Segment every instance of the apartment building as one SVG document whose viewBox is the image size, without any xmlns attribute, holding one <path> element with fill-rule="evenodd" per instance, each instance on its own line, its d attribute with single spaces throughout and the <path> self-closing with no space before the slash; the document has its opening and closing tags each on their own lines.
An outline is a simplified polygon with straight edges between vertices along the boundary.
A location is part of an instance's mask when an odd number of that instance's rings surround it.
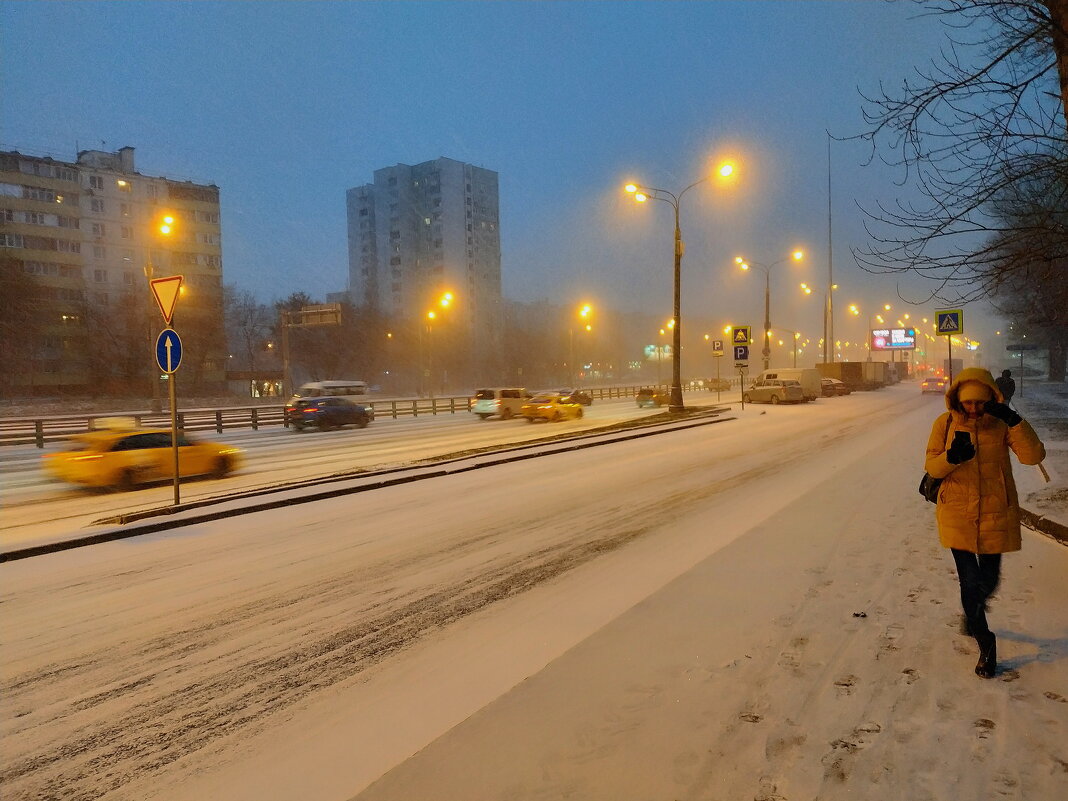
<svg viewBox="0 0 1068 801">
<path fill-rule="evenodd" d="M 0 152 L 0 255 L 5 270 L 19 271 L 33 279 L 30 288 L 35 315 L 16 365 L 5 365 L 9 395 L 104 394 L 158 397 L 160 377 L 154 366 L 154 340 L 164 324 L 149 290 L 148 278 L 182 274 L 185 291 L 176 306 L 174 325 L 183 339 L 184 353 L 179 386 L 204 388 L 225 383 L 225 341 L 223 337 L 223 276 L 219 189 L 215 186 L 144 175 L 135 168 L 134 147 L 123 147 L 116 152 L 80 151 L 74 163 L 17 152 Z M 164 216 L 174 217 L 170 235 L 161 234 L 158 224 Z"/>
<path fill-rule="evenodd" d="M 502 313 L 498 173 L 444 157 L 412 166 L 401 164 L 376 170 L 371 183 L 347 191 L 349 266 L 349 296 L 354 306 L 374 312 L 398 328 L 416 330 L 408 361 L 420 363 L 417 369 L 425 375 L 432 345 L 428 340 L 438 329 L 436 357 L 441 365 L 452 365 L 455 380 L 493 380 L 499 368 Z M 445 292 L 454 298 L 444 313 L 438 305 Z M 427 327 L 427 313 L 435 310 L 435 327 Z"/>
</svg>

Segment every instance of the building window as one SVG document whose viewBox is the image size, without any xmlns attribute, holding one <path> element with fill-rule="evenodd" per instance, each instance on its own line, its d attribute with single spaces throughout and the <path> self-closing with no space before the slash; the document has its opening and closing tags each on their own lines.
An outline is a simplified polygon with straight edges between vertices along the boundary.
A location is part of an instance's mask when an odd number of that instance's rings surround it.
<svg viewBox="0 0 1068 801">
<path fill-rule="evenodd" d="M 389 177 L 387 182 L 388 186 L 396 186 L 397 182 L 397 180 L 395 176 L 390 176 L 392 177 Z"/>
<path fill-rule="evenodd" d="M 97 305 L 105 306 L 109 305 L 109 298 L 108 293 L 104 292 L 94 292 L 94 299 Z"/>
<path fill-rule="evenodd" d="M 11 234 L 5 233 L 0 235 L 0 247 L 19 248 L 23 247 L 23 238 L 21 234 Z"/>
<path fill-rule="evenodd" d="M 105 210 L 104 200 L 95 198 L 91 200 L 91 211 L 96 212 L 104 212 Z"/>
<path fill-rule="evenodd" d="M 362 208 L 359 212 L 359 216 L 363 217 L 368 215 L 368 209 L 366 208 Z"/>
<path fill-rule="evenodd" d="M 124 282 L 127 285 L 132 285 L 134 282 L 134 272 L 127 270 L 123 272 Z"/>
<path fill-rule="evenodd" d="M 106 234 L 106 226 L 102 223 L 93 223 L 91 227 L 93 235 L 99 237 L 104 237 Z"/>
<path fill-rule="evenodd" d="M 131 214 L 131 208 L 129 203 L 121 203 L 120 206 L 120 210 L 121 216 L 125 217 L 129 217 Z"/>
<path fill-rule="evenodd" d="M 103 189 L 103 178 L 100 176 L 89 176 L 89 184 L 90 188 L 95 189 Z"/>
<path fill-rule="evenodd" d="M 94 277 L 94 282 L 101 283 L 106 282 L 108 276 L 107 269 L 94 269 L 93 275 Z"/>
<path fill-rule="evenodd" d="M 124 239 L 132 239 L 132 227 L 128 226 L 121 226 L 121 237 Z"/>
<path fill-rule="evenodd" d="M 132 188 L 131 182 L 124 179 L 117 179 L 116 184 L 119 191 L 128 193 L 131 192 Z"/>
<path fill-rule="evenodd" d="M 147 187 L 147 196 L 152 199 L 156 199 L 158 196 L 158 187 L 154 184 L 149 184 Z"/>
<path fill-rule="evenodd" d="M 391 257 L 390 262 L 391 265 L 400 265 L 401 263 L 401 258 L 399 257 Z"/>
<path fill-rule="evenodd" d="M 25 213 L 25 221 L 30 224 L 43 225 L 47 224 L 46 217 L 43 213 L 35 212 L 28 212 Z"/>
<path fill-rule="evenodd" d="M 94 258 L 101 259 L 106 259 L 106 247 L 99 245 L 93 245 L 93 254 Z"/>
</svg>

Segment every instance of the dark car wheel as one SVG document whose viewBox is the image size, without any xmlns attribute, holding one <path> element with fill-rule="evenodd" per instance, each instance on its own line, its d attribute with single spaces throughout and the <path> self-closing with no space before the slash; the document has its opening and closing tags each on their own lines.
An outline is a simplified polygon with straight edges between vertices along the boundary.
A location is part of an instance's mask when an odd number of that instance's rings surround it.
<svg viewBox="0 0 1068 801">
<path fill-rule="evenodd" d="M 363 429 L 367 427 L 369 423 L 368 417 L 362 415 L 356 422 L 357 428 Z"/>
<path fill-rule="evenodd" d="M 321 418 L 317 421 L 317 425 L 320 431 L 327 431 L 334 427 L 332 425 L 326 418 Z"/>
<path fill-rule="evenodd" d="M 121 471 L 116 477 L 113 486 L 120 491 L 129 491 L 134 490 L 137 486 L 137 473 L 133 468 L 128 468 Z"/>
<path fill-rule="evenodd" d="M 583 409 L 580 407 L 577 411 L 577 419 L 581 419 L 583 417 L 584 413 Z"/>
<path fill-rule="evenodd" d="M 231 460 L 225 456 L 220 456 L 215 461 L 210 475 L 214 478 L 219 479 L 224 477 L 231 472 L 232 468 Z"/>
<path fill-rule="evenodd" d="M 780 401 L 779 397 L 776 395 L 772 395 L 770 399 L 770 401 L 773 405 L 777 405 L 781 402 Z"/>
</svg>

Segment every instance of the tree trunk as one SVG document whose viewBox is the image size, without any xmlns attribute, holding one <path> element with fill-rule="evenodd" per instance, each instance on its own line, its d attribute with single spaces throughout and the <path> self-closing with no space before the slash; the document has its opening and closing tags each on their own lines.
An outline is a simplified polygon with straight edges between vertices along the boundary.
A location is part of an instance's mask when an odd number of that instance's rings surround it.
<svg viewBox="0 0 1068 801">
<path fill-rule="evenodd" d="M 1068 0 L 1045 0 L 1044 4 L 1048 10 L 1051 21 L 1051 35 L 1052 45 L 1057 65 L 1063 118 L 1068 123 Z"/>
</svg>

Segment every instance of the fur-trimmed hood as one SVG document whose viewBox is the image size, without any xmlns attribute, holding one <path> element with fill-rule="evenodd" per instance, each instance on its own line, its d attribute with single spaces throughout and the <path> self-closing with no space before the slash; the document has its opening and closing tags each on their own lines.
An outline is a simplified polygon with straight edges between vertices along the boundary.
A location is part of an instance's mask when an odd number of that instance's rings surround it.
<svg viewBox="0 0 1068 801">
<path fill-rule="evenodd" d="M 989 387 L 995 400 L 999 403 L 1004 403 L 1004 398 L 991 373 L 984 368 L 970 367 L 962 370 L 959 374 L 955 376 L 953 381 L 946 391 L 945 396 L 946 407 L 951 411 L 963 413 L 963 408 L 958 401 L 958 395 L 961 384 L 967 381 L 979 381 Z"/>
</svg>

